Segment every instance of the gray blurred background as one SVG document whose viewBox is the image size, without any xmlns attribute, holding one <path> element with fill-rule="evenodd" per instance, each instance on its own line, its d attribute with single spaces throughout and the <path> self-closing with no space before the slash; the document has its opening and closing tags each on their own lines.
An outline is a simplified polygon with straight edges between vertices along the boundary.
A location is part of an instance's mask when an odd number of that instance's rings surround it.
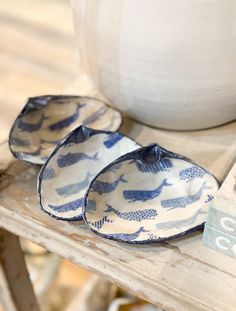
<svg viewBox="0 0 236 311">
<path fill-rule="evenodd" d="M 0 103 L 0 140 L 2 140 L 7 136 L 11 124 L 24 103 L 27 97 L 37 95 L 50 93 L 54 94 L 61 93 L 76 76 L 76 64 L 75 39 L 73 31 L 73 23 L 69 0 L 10 0 L 6 1 L 2 0 L 0 3 Z"/>
</svg>

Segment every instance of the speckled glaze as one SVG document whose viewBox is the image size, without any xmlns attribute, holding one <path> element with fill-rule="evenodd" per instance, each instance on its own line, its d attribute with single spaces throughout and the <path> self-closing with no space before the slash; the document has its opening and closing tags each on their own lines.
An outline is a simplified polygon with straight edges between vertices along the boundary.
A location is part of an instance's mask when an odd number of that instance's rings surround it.
<svg viewBox="0 0 236 311">
<path fill-rule="evenodd" d="M 52 216 L 62 220 L 82 220 L 82 209 L 84 205 L 85 195 L 89 187 L 91 181 L 104 167 L 125 153 L 132 151 L 140 147 L 135 141 L 119 133 L 95 130 L 81 126 L 70 133 L 60 142 L 43 167 L 39 175 L 38 182 L 38 190 L 41 208 Z M 127 181 L 121 177 L 116 181 L 117 185 Z"/>
<path fill-rule="evenodd" d="M 113 105 L 132 117 L 149 125 L 171 129 L 178 129 L 183 130 L 208 128 L 236 119 L 236 34 L 235 30 L 236 10 L 236 3 L 232 0 L 227 1 L 197 0 L 137 0 L 133 1 L 121 0 L 114 1 L 108 0 L 73 0 L 74 16 L 79 44 L 79 50 L 80 62 L 79 75 L 86 74 L 102 93 L 110 100 Z"/>
<path fill-rule="evenodd" d="M 206 220 L 209 206 L 218 188 L 218 183 L 213 175 L 187 158 L 164 149 L 154 144 L 127 154 L 118 159 L 101 171 L 93 180 L 90 186 L 84 209 L 84 219 L 92 231 L 105 238 L 128 243 L 150 243 L 180 236 L 203 227 Z M 115 183 L 120 177 L 127 182 Z"/>
<path fill-rule="evenodd" d="M 73 129 L 80 125 L 85 125 L 98 130 L 116 131 L 120 126 L 122 122 L 122 118 L 121 113 L 108 106 L 103 102 L 93 98 L 86 97 L 65 95 L 61 96 L 48 95 L 29 98 L 25 106 L 14 123 L 9 136 L 9 142 L 10 150 L 16 158 L 29 162 L 39 164 L 43 164 L 61 139 Z"/>
</svg>

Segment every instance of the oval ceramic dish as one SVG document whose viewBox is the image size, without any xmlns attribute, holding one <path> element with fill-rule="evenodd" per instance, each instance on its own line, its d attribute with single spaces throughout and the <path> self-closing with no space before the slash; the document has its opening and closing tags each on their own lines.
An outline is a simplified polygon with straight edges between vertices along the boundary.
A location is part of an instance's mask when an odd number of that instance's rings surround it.
<svg viewBox="0 0 236 311">
<path fill-rule="evenodd" d="M 95 130 L 80 126 L 65 137 L 58 145 L 41 170 L 38 179 L 38 190 L 40 201 L 40 205 L 44 211 L 57 218 L 63 220 L 82 220 L 82 208 L 84 204 L 85 196 L 91 181 L 104 167 L 122 155 L 140 147 L 135 141 L 118 133 Z M 128 182 L 121 176 L 115 182 L 116 185 Z M 90 202 L 91 206 L 94 203 Z"/>
<path fill-rule="evenodd" d="M 29 98 L 25 106 L 14 123 L 10 133 L 9 144 L 11 151 L 16 158 L 29 162 L 43 165 L 59 141 L 69 132 L 80 125 L 84 125 L 99 130 L 114 131 L 118 130 L 122 122 L 122 116 L 119 112 L 109 107 L 103 102 L 93 98 L 67 95 L 61 96 L 42 96 Z"/>
<path fill-rule="evenodd" d="M 87 196 L 84 211 L 84 217 L 85 221 L 91 230 L 102 237 L 118 241 L 130 243 L 149 243 L 168 239 L 180 236 L 191 231 L 201 228 L 205 223 L 209 205 L 214 195 L 218 188 L 218 183 L 214 176 L 205 169 L 199 166 L 183 156 L 176 154 L 164 149 L 157 145 L 153 144 L 139 149 L 123 156 L 103 169 L 92 182 Z M 127 182 L 115 184 L 120 177 Z"/>
</svg>

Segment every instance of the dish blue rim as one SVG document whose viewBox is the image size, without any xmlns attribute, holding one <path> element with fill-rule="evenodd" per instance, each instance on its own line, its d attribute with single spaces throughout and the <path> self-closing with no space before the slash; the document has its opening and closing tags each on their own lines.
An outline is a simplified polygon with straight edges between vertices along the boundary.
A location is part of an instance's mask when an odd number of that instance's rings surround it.
<svg viewBox="0 0 236 311">
<path fill-rule="evenodd" d="M 28 113 L 28 112 L 35 111 L 39 110 L 46 106 L 47 106 L 49 100 L 64 99 L 83 98 L 88 99 L 95 100 L 100 102 L 112 109 L 118 112 L 121 120 L 119 126 L 116 131 L 112 132 L 112 133 L 116 132 L 120 130 L 124 122 L 124 118 L 120 110 L 114 108 L 104 101 L 95 97 L 76 95 L 38 95 L 40 96 L 30 97 L 28 98 L 24 106 L 14 121 L 9 132 L 8 140 L 8 144 L 10 151 L 15 158 L 21 161 L 41 166 L 42 166 L 47 162 L 41 163 L 35 163 L 29 160 L 25 159 L 20 159 L 19 156 L 20 154 L 24 155 L 24 152 L 15 152 L 12 148 L 11 146 L 12 134 L 18 120 Z M 66 136 L 62 137 L 58 144 L 60 144 L 61 140 Z M 56 147 L 58 145 L 55 145 L 55 149 Z M 34 101 L 32 104 L 32 100 Z M 68 134 L 71 133 L 70 131 Z M 80 126 L 79 124 L 78 127 Z"/>
<path fill-rule="evenodd" d="M 84 131 L 88 132 L 85 134 L 89 136 L 86 137 L 90 137 L 94 135 L 101 134 L 105 134 L 109 135 L 111 134 L 118 133 L 124 137 L 128 138 L 129 139 L 137 144 L 137 149 L 141 146 L 137 141 L 133 139 L 128 136 L 116 131 L 117 132 L 98 130 L 92 129 L 83 125 L 80 125 L 67 134 L 57 145 L 44 164 L 41 168 L 38 175 L 37 180 L 37 192 L 39 200 L 39 206 L 41 210 L 50 215 L 50 216 L 59 220 L 68 221 L 68 222 L 77 221 L 83 220 L 83 208 L 81 216 L 78 216 L 66 219 L 62 217 L 58 216 L 56 216 L 47 211 L 43 209 L 42 204 L 41 188 L 42 186 L 42 177 L 47 165 L 50 160 L 65 143 L 73 133 L 80 130 L 81 129 L 84 133 Z M 85 197 L 85 201 L 86 203 L 87 195 L 87 191 Z M 90 189 L 90 184 L 89 187 Z"/>
<path fill-rule="evenodd" d="M 85 195 L 85 203 L 82 209 L 83 218 L 86 225 L 93 233 L 99 236 L 113 241 L 120 242 L 126 244 L 131 244 L 135 245 L 142 244 L 142 245 L 147 244 L 152 244 L 165 241 L 174 239 L 179 238 L 187 234 L 192 233 L 199 230 L 204 228 L 205 222 L 201 224 L 177 234 L 170 236 L 166 238 L 160 238 L 151 240 L 133 241 L 129 241 L 117 238 L 114 238 L 107 234 L 103 234 L 93 229 L 90 225 L 86 215 L 86 210 L 89 192 L 94 182 L 99 176 L 105 172 L 111 167 L 116 164 L 123 162 L 123 160 L 130 160 L 137 159 L 142 160 L 141 156 L 147 151 L 147 149 L 153 148 L 158 150 L 158 160 L 163 157 L 167 157 L 184 160 L 203 169 L 206 173 L 212 176 L 215 180 L 219 189 L 220 183 L 216 177 L 207 169 L 188 158 L 182 155 L 168 150 L 159 145 L 160 144 L 153 143 L 135 150 L 124 155 L 120 157 L 108 165 L 95 176 L 91 182 L 89 187 Z"/>
</svg>

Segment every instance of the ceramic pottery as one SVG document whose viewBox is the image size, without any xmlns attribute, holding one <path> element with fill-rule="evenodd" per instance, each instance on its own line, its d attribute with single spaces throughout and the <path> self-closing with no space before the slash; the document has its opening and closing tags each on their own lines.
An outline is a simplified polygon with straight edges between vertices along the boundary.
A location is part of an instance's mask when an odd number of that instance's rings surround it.
<svg viewBox="0 0 236 311">
<path fill-rule="evenodd" d="M 79 51 L 79 74 L 87 76 L 115 107 L 137 120 L 152 126 L 181 130 L 206 128 L 222 124 L 236 119 L 236 39 L 235 24 L 236 16 L 235 1 L 197 0 L 137 0 L 131 1 L 121 0 L 117 1 L 105 0 L 72 0 Z"/>
<path fill-rule="evenodd" d="M 130 243 L 148 243 L 173 238 L 203 227 L 207 216 L 208 208 L 218 188 L 218 183 L 214 176 L 205 169 L 201 167 L 184 157 L 166 150 L 155 144 L 139 149 L 123 156 L 109 165 L 92 181 L 87 197 L 84 212 L 84 219 L 91 230 L 103 237 L 114 240 Z M 125 182 L 117 183 L 120 178 Z"/>
<path fill-rule="evenodd" d="M 82 208 L 84 205 L 85 195 L 92 179 L 107 165 L 125 153 L 132 151 L 140 147 L 135 141 L 118 133 L 95 130 L 80 126 L 69 134 L 60 142 L 43 167 L 39 175 L 38 184 L 38 190 L 40 201 L 40 205 L 44 211 L 57 218 L 63 220 L 78 220 L 82 219 Z M 121 174 L 113 184 L 114 188 L 123 183 L 127 183 Z M 91 200 L 90 204 L 92 207 L 93 203 Z"/>
<path fill-rule="evenodd" d="M 49 96 L 30 97 L 25 106 L 16 120 L 11 130 L 9 140 L 9 144 L 11 151 L 16 158 L 29 162 L 43 165 L 59 141 L 68 133 L 73 129 L 82 124 L 89 127 L 100 130 L 115 131 L 119 128 L 122 122 L 122 117 L 119 112 L 109 107 L 101 101 L 93 98 L 76 96 Z"/>
</svg>

